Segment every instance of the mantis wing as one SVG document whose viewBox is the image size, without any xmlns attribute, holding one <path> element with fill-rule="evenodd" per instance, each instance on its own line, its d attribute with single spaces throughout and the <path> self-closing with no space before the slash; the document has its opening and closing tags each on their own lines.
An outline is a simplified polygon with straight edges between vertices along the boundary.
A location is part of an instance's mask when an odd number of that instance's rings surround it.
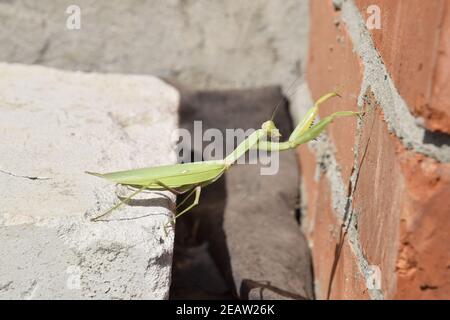
<svg viewBox="0 0 450 320">
<path fill-rule="evenodd" d="M 199 184 L 203 182 L 211 182 L 218 178 L 222 174 L 225 169 L 224 163 L 220 161 L 207 161 L 203 162 L 198 162 L 170 165 L 160 166 L 107 173 L 104 174 L 91 172 L 85 172 L 120 184 L 139 186 L 148 186 L 149 189 L 164 189 L 161 183 L 169 187 L 174 188 L 189 185 Z"/>
</svg>

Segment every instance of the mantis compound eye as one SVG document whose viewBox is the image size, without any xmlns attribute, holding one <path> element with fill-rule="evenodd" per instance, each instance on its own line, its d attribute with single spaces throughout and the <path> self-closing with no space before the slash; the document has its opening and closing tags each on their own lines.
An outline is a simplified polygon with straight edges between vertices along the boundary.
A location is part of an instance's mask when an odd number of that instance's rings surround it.
<svg viewBox="0 0 450 320">
<path fill-rule="evenodd" d="M 266 131 L 270 134 L 271 138 L 277 138 L 281 136 L 280 132 L 279 131 L 272 120 L 271 120 L 264 122 L 262 125 L 262 129 Z"/>
</svg>

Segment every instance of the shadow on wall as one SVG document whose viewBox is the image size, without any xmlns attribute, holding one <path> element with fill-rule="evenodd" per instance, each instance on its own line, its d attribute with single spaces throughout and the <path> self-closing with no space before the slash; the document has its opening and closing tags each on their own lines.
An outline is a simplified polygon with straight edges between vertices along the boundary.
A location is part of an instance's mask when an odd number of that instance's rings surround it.
<svg viewBox="0 0 450 320">
<path fill-rule="evenodd" d="M 242 285 L 240 289 L 240 295 L 241 299 L 248 300 L 264 300 L 264 290 L 269 290 L 277 294 L 282 297 L 289 299 L 298 300 L 306 300 L 306 297 L 287 291 L 275 286 L 271 285 L 271 281 L 261 281 L 259 282 L 248 279 L 244 279 L 242 282 Z M 255 289 L 259 289 L 258 291 L 254 290 Z M 255 293 L 257 295 L 255 298 Z"/>
</svg>

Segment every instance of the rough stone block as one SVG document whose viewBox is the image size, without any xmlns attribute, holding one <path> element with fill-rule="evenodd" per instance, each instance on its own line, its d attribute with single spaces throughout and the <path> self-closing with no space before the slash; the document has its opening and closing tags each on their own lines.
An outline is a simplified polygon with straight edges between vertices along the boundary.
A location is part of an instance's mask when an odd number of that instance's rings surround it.
<svg viewBox="0 0 450 320">
<path fill-rule="evenodd" d="M 175 162 L 170 135 L 177 127 L 178 91 L 155 77 L 112 74 L 105 75 L 61 71 L 44 67 L 0 64 L 0 171 L 0 191 L 2 202 L 0 209 L 0 297 L 6 299 L 68 299 L 89 298 L 112 299 L 167 298 L 170 280 L 173 240 L 173 232 L 165 238 L 162 226 L 170 217 L 174 197 L 167 192 L 147 193 L 98 222 L 92 222 L 87 218 L 105 210 L 118 200 L 116 193 L 129 193 L 101 179 L 85 174 L 85 170 L 104 172 Z"/>
<path fill-rule="evenodd" d="M 178 0 L 156 1 L 90 0 L 67 1 L 63 0 L 25 0 L 21 1 L 0 1 L 0 61 L 39 64 L 63 69 L 104 72 L 151 74 L 174 79 L 198 88 L 233 88 L 268 85 L 282 82 L 286 87 L 303 72 L 308 26 L 308 0 L 280 0 L 228 1 L 190 1 Z M 80 30 L 71 30 L 66 27 L 66 22 L 70 15 L 65 12 L 70 5 L 79 5 L 81 26 Z"/>
</svg>

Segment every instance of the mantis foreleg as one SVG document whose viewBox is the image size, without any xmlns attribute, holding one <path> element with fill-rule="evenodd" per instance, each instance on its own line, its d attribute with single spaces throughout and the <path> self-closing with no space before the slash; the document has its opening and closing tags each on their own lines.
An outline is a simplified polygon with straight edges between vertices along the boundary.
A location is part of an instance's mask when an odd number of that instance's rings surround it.
<svg viewBox="0 0 450 320">
<path fill-rule="evenodd" d="M 293 140 L 294 138 L 299 136 L 307 131 L 312 125 L 318 113 L 320 105 L 325 102 L 329 99 L 336 96 L 340 97 L 340 95 L 336 92 L 331 92 L 327 94 L 326 94 L 321 97 L 315 102 L 313 107 L 308 110 L 305 115 L 290 135 L 289 140 Z"/>
<path fill-rule="evenodd" d="M 334 119 L 338 117 L 351 116 L 357 116 L 362 114 L 362 112 L 345 111 L 341 111 L 332 114 L 326 117 L 310 128 L 302 133 L 295 135 L 291 134 L 289 140 L 281 143 L 264 141 L 259 141 L 257 148 L 261 150 L 272 151 L 282 151 L 294 148 L 298 146 L 314 139 L 322 133 L 325 129 Z"/>
</svg>

